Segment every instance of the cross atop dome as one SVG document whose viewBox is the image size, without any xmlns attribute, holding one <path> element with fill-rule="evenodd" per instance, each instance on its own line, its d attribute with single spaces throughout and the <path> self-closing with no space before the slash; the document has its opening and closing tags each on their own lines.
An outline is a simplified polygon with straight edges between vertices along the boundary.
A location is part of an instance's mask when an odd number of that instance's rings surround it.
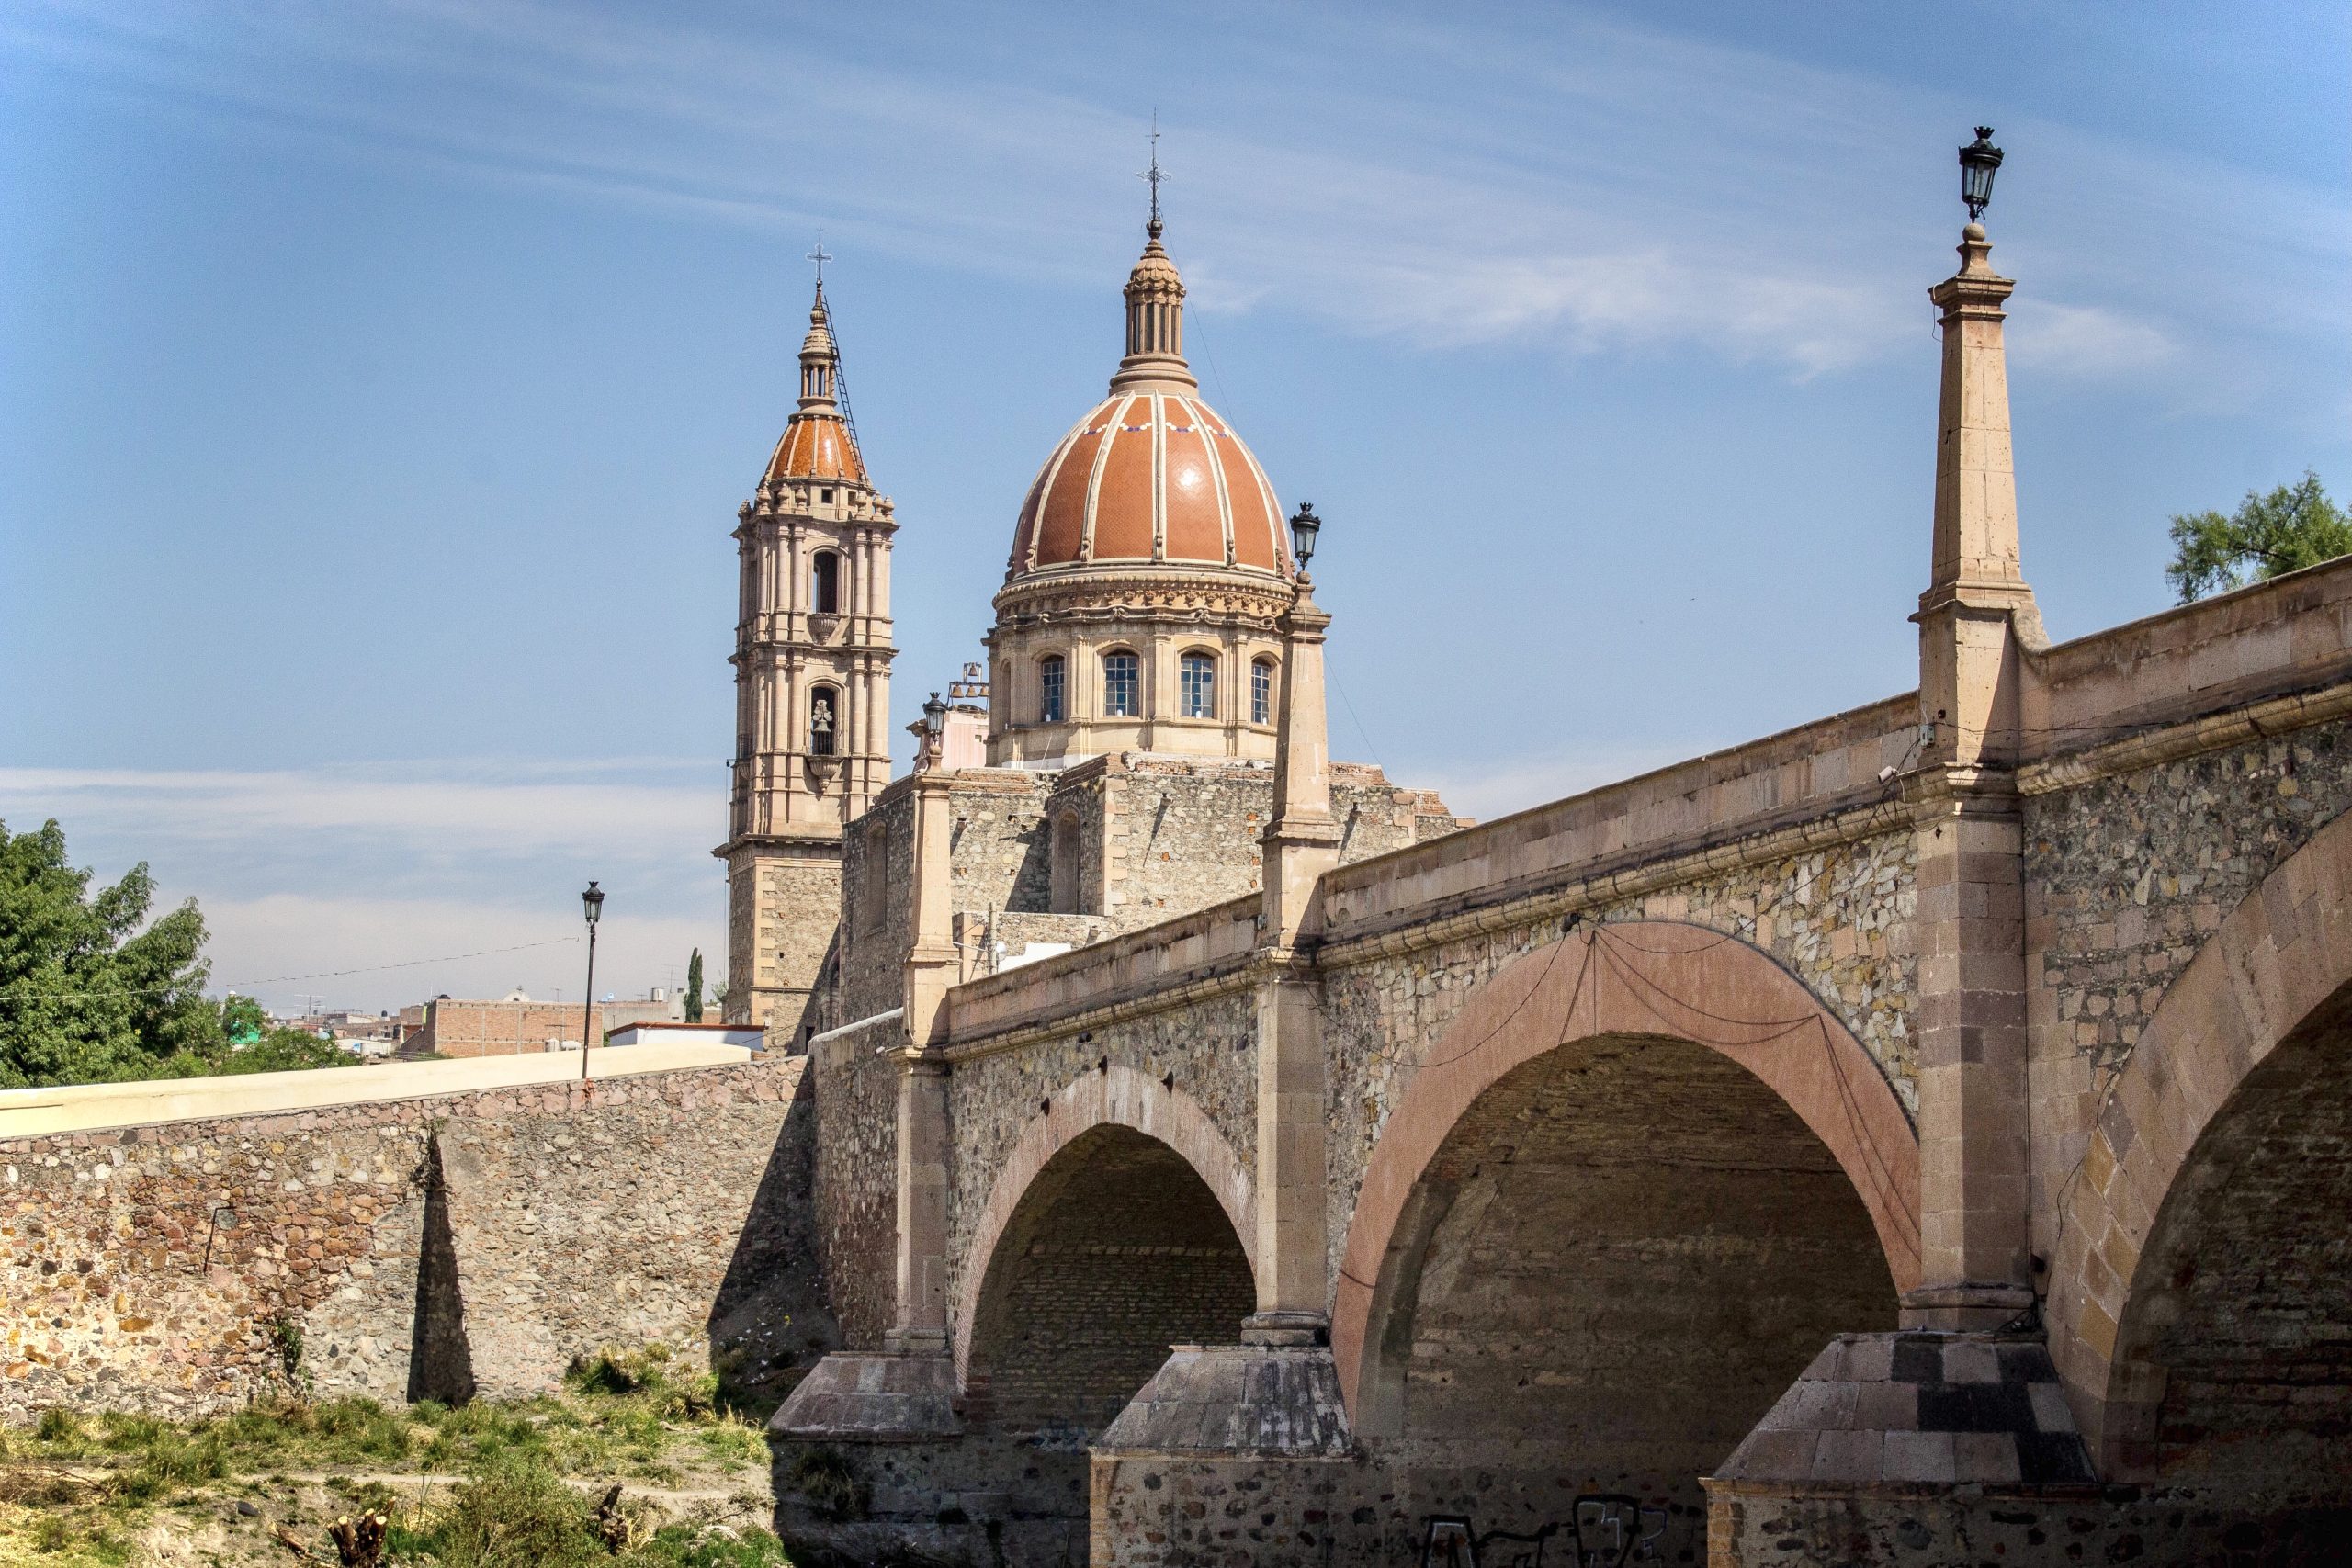
<svg viewBox="0 0 2352 1568">
<path fill-rule="evenodd" d="M 1148 170 L 1137 176 L 1147 180 L 1150 186 L 1150 204 L 1147 230 L 1148 238 L 1156 242 L 1164 231 L 1159 202 L 1159 186 L 1168 177 L 1158 164 L 1157 145 L 1161 134 L 1157 128 L 1157 112 L 1154 108 L 1150 136 L 1150 162 Z"/>
</svg>

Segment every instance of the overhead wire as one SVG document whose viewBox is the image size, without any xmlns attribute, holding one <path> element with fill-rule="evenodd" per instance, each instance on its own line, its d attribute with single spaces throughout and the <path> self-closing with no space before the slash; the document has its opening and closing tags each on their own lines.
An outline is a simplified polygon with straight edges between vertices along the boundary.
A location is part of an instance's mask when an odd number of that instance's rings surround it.
<svg viewBox="0 0 2352 1568">
<path fill-rule="evenodd" d="M 262 987 L 318 978 L 340 977 L 446 964 L 557 945 L 577 944 L 582 938 L 568 936 L 462 953 L 374 965 L 232 982 L 220 987 L 232 993 L 253 990 Z M 187 988 L 184 981 L 153 986 L 97 990 L 85 990 L 0 992 L 0 1001 L 150 996 Z M 200 988 L 211 988 L 209 982 Z"/>
</svg>

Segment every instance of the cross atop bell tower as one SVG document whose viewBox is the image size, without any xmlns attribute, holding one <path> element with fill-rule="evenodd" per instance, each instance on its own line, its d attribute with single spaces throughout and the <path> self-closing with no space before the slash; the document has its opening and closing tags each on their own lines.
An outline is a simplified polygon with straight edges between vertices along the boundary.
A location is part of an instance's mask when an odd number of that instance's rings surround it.
<svg viewBox="0 0 2352 1568">
<path fill-rule="evenodd" d="M 822 278 L 826 253 L 820 232 L 809 257 L 818 272 L 808 330 L 799 349 L 798 399 L 754 497 L 738 509 L 739 617 L 734 655 L 738 720 L 730 767 L 730 832 L 718 852 L 729 864 L 730 919 L 728 1021 L 796 1032 L 837 917 L 842 829 L 865 812 L 890 779 L 889 668 L 895 654 L 888 596 L 891 542 L 897 527 L 890 501 L 874 488 L 847 413 L 837 339 Z"/>
</svg>

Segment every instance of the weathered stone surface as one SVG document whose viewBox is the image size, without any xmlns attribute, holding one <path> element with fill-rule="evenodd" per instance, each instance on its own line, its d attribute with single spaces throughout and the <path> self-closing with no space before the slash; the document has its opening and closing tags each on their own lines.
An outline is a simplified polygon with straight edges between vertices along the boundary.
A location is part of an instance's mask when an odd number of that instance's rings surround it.
<svg viewBox="0 0 2352 1568">
<path fill-rule="evenodd" d="M 1343 1401 L 1328 1348 L 1180 1345 L 1091 1447 L 1095 1461 L 1161 1456 L 1348 1458 L 1352 1452 Z"/>
<path fill-rule="evenodd" d="M 956 1413 L 956 1380 L 953 1361 L 942 1354 L 840 1352 L 828 1357 L 803 1380 L 769 1421 L 772 1432 L 799 1439 L 919 1442 L 960 1435 L 964 1425 Z"/>
<path fill-rule="evenodd" d="M 645 1075 L 628 1079 L 513 1089 L 0 1143 L 1 1416 L 18 1421 L 52 1404 L 186 1415 L 232 1407 L 286 1384 L 288 1356 L 300 1337 L 299 1373 L 321 1393 L 409 1398 L 425 1363 L 457 1364 L 448 1334 L 471 1347 L 472 1380 L 502 1393 L 549 1387 L 573 1355 L 618 1339 L 666 1341 L 692 1365 L 718 1357 L 750 1392 L 780 1391 L 834 1340 L 807 1232 L 809 1125 L 797 1060 Z M 420 1313 L 436 1257 L 455 1273 L 437 1312 Z"/>
<path fill-rule="evenodd" d="M 1882 1482 L 2051 1485 L 2087 1485 L 2095 1476 L 2046 1348 L 2038 1338 L 2020 1336 L 1903 1333 L 1837 1336 L 1713 1474 L 1715 1482 L 1749 1486 L 1769 1483 L 1876 1484 Z"/>
</svg>

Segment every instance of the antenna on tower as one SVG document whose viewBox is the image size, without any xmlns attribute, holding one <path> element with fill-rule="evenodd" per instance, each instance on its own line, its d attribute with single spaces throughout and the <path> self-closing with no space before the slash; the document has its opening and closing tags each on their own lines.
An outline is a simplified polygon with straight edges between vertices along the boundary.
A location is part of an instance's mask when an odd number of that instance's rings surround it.
<svg viewBox="0 0 2352 1568">
<path fill-rule="evenodd" d="M 1162 234 L 1163 227 L 1159 201 L 1159 186 L 1168 177 L 1159 165 L 1157 155 L 1157 145 L 1161 134 L 1157 128 L 1157 109 L 1153 110 L 1149 137 L 1150 146 L 1150 163 L 1148 170 L 1136 176 L 1147 179 L 1150 186 L 1150 206 L 1147 230 L 1148 236 L 1156 241 Z"/>
</svg>

